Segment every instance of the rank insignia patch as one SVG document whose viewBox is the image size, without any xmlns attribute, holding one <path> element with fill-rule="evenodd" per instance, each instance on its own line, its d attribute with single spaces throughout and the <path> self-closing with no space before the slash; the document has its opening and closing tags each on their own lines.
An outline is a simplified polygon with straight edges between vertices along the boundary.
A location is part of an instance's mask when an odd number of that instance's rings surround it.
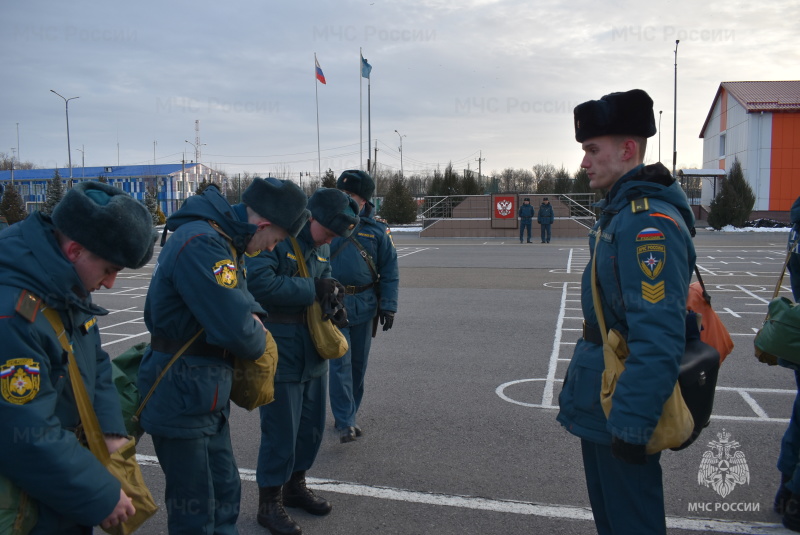
<svg viewBox="0 0 800 535">
<path fill-rule="evenodd" d="M 645 244 L 637 247 L 637 255 L 640 267 L 644 274 L 651 279 L 655 279 L 661 272 L 665 263 L 666 251 L 666 246 L 659 244 Z"/>
<path fill-rule="evenodd" d="M 637 234 L 636 239 L 637 242 L 642 241 L 660 240 L 664 240 L 665 238 L 662 232 L 656 228 L 650 227 L 644 229 Z"/>
<path fill-rule="evenodd" d="M 228 288 L 233 288 L 237 286 L 237 274 L 235 266 L 231 260 L 223 260 L 214 265 L 213 273 L 219 285 Z"/>
<path fill-rule="evenodd" d="M 662 281 L 654 285 L 652 285 L 642 281 L 642 296 L 644 300 L 654 304 L 665 298 L 665 281 Z"/>
<path fill-rule="evenodd" d="M 5 364 L 0 365 L 0 393 L 5 400 L 13 404 L 22 405 L 34 399 L 39 391 L 40 385 L 40 372 L 38 363 L 31 359 L 20 358 L 8 360 Z"/>
</svg>

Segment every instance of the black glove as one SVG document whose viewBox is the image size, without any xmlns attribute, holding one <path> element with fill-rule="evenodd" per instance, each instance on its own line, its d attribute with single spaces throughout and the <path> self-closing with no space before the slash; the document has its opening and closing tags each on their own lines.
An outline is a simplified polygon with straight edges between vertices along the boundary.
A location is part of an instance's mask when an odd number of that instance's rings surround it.
<svg viewBox="0 0 800 535">
<path fill-rule="evenodd" d="M 615 436 L 612 436 L 611 452 L 613 457 L 619 460 L 621 460 L 630 464 L 642 465 L 646 464 L 646 444 L 630 444 Z"/>
<path fill-rule="evenodd" d="M 379 316 L 380 324 L 383 326 L 382 331 L 387 331 L 392 328 L 394 319 L 394 312 L 380 311 Z"/>
<path fill-rule="evenodd" d="M 321 303 L 333 295 L 335 290 L 338 283 L 335 279 L 326 278 L 324 279 L 316 279 L 314 280 L 316 296 Z"/>
<path fill-rule="evenodd" d="M 336 279 L 331 279 L 334 281 L 335 289 L 333 293 L 333 297 L 338 304 L 344 306 L 345 287 Z"/>
<path fill-rule="evenodd" d="M 336 311 L 330 318 L 333 325 L 341 329 L 347 327 L 349 323 L 346 309 L 343 307 L 336 310 Z"/>
</svg>

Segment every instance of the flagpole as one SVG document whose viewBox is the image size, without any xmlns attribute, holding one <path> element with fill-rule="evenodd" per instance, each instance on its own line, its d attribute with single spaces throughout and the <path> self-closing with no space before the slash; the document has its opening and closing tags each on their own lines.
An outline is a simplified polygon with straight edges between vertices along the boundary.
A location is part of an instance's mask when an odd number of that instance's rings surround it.
<svg viewBox="0 0 800 535">
<path fill-rule="evenodd" d="M 314 74 L 315 86 L 316 117 L 317 134 L 318 150 L 318 177 L 321 181 L 321 159 L 320 146 L 319 123 L 319 118 L 318 95 L 318 80 L 316 70 L 317 60 L 316 53 L 314 53 L 315 61 L 315 70 Z"/>
<path fill-rule="evenodd" d="M 368 79 L 368 143 L 371 144 L 371 76 Z M 373 165 L 373 175 L 374 173 L 374 163 Z M 368 171 L 369 173 L 369 168 Z"/>
<path fill-rule="evenodd" d="M 362 71 L 362 63 L 363 53 L 360 46 L 360 54 L 358 74 L 359 78 L 359 90 L 360 96 L 359 100 L 360 130 L 360 167 L 363 171 L 363 101 L 363 94 Z"/>
</svg>

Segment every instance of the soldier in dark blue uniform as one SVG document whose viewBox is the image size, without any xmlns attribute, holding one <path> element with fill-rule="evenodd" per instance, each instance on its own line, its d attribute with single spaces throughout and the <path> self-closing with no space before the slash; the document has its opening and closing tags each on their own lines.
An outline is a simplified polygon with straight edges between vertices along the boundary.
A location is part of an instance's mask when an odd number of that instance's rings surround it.
<svg viewBox="0 0 800 535">
<path fill-rule="evenodd" d="M 67 360 L 56 333 L 42 312 L 45 307 L 58 310 L 110 452 L 127 443 L 118 394 L 112 383 L 109 355 L 102 350 L 96 316 L 109 313 L 92 303 L 91 292 L 102 287 L 111 288 L 119 271 L 124 267 L 139 269 L 152 258 L 154 241 L 152 218 L 145 206 L 117 188 L 88 180 L 75 185 L 55 208 L 51 218 L 38 212 L 0 233 L 0 338 L 0 452 L 0 492 L 5 506 L 11 483 L 23 491 L 35 502 L 39 517 L 32 534 L 90 534 L 94 525 L 108 527 L 125 521 L 135 510 L 116 479 L 74 435 L 80 419 L 67 372 Z M 10 533 L 10 525 L 0 525 L 0 533 Z"/>
<path fill-rule="evenodd" d="M 527 243 L 532 243 L 531 239 L 532 225 L 532 220 L 535 211 L 533 207 L 530 203 L 530 198 L 524 198 L 522 206 L 518 209 L 518 218 L 520 221 L 520 243 L 523 243 L 523 234 L 526 229 L 527 231 Z"/>
<path fill-rule="evenodd" d="M 337 182 L 337 188 L 349 194 L 360 206 L 360 222 L 353 234 L 347 238 L 336 238 L 331 244 L 331 264 L 334 277 L 345 286 L 345 306 L 348 316 L 349 326 L 341 330 L 348 340 L 349 350 L 342 358 L 330 361 L 330 403 L 341 442 L 351 442 L 363 433 L 356 423 L 356 415 L 363 398 L 365 376 L 372 337 L 379 321 L 385 332 L 392 327 L 397 307 L 399 276 L 397 257 L 389 226 L 372 218 L 374 206 L 369 202 L 375 189 L 374 180 L 366 173 L 359 170 L 349 170 L 342 173 Z"/>
<path fill-rule="evenodd" d="M 298 534 L 302 532 L 283 507 L 300 507 L 311 514 L 324 515 L 331 511 L 331 504 L 306 487 L 305 474 L 312 467 L 322 440 L 326 411 L 328 362 L 320 357 L 311 339 L 305 317 L 306 310 L 317 298 L 322 304 L 344 289 L 331 276 L 329 244 L 337 236 L 348 237 L 358 223 L 358 204 L 342 192 L 331 188 L 320 188 L 307 202 L 312 217 L 296 237 L 308 269 L 309 277 L 300 277 L 293 244 L 286 241 L 271 251 L 247 259 L 250 289 L 257 300 L 268 312 L 267 325 L 277 344 L 279 357 L 275 381 L 275 402 L 260 408 L 261 424 L 261 440 L 256 475 L 259 492 L 258 522 L 275 534 Z M 347 325 L 344 315 L 338 325 Z"/>
<path fill-rule="evenodd" d="M 581 143 L 585 154 L 581 166 L 587 170 L 592 188 L 609 190 L 606 199 L 599 204 L 603 211 L 590 236 L 590 247 L 596 258 L 600 292 L 607 329 L 616 329 L 626 338 L 629 351 L 624 372 L 618 379 L 610 414 L 607 419 L 600 403 L 601 378 L 604 368 L 603 347 L 591 294 L 591 262 L 582 277 L 583 337 L 578 341 L 561 391 L 558 421 L 581 440 L 586 481 L 595 522 L 599 534 L 666 534 L 660 453 L 647 455 L 646 446 L 677 380 L 679 365 L 685 346 L 686 297 L 696 257 L 689 230 L 695 222 L 685 195 L 663 164 L 642 165 L 647 139 L 656 133 L 652 101 L 642 89 L 623 93 L 615 93 L 581 104 L 574 110 L 576 139 Z M 601 238 L 595 247 L 597 232 Z"/>
<path fill-rule="evenodd" d="M 777 467 L 781 474 L 781 483 L 774 504 L 774 510 L 783 516 L 782 522 L 784 526 L 794 531 L 800 531 L 800 367 L 783 359 L 779 359 L 777 363 L 793 370 L 798 391 L 794 403 L 790 420 L 781 442 L 781 448 L 778 460 Z M 788 246 L 792 252 L 789 258 L 788 268 L 792 293 L 795 302 L 800 302 L 800 255 L 796 244 L 800 230 L 800 196 L 791 207 L 790 216 L 793 227 L 790 233 Z"/>
<path fill-rule="evenodd" d="M 242 196 L 244 203 L 231 207 L 214 184 L 189 200 L 167 220 L 167 228 L 173 232 L 160 253 L 145 302 L 145 322 L 151 334 L 151 347 L 143 357 L 138 382 L 140 392 L 147 393 L 173 354 L 203 328 L 202 334 L 168 370 L 141 415 L 141 425 L 152 437 L 157 456 L 166 477 L 166 502 L 170 534 L 236 534 L 240 499 L 240 479 L 231 446 L 229 424 L 232 371 L 231 354 L 243 359 L 258 359 L 266 349 L 265 328 L 260 319 L 264 312 L 247 289 L 244 256 L 273 248 L 288 235 L 295 235 L 308 220 L 307 199 L 301 189 L 290 181 L 256 178 Z"/>
<path fill-rule="evenodd" d="M 541 203 L 537 218 L 537 222 L 541 225 L 541 239 L 542 243 L 550 243 L 551 235 L 551 226 L 554 220 L 554 215 L 553 208 L 547 197 L 544 197 L 543 202 Z"/>
</svg>

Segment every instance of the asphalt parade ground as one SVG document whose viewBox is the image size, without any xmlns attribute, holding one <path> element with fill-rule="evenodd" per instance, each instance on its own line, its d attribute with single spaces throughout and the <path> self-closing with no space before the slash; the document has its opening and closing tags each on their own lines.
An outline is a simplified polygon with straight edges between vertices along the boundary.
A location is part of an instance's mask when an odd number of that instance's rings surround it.
<svg viewBox="0 0 800 535">
<path fill-rule="evenodd" d="M 579 441 L 556 423 L 558 395 L 575 343 L 581 334 L 580 275 L 589 259 L 587 239 L 555 239 L 549 244 L 519 244 L 516 239 L 423 239 L 414 234 L 394 233 L 401 273 L 400 303 L 393 329 L 373 339 L 365 396 L 358 422 L 365 434 L 354 443 L 340 444 L 330 416 L 317 462 L 308 474 L 310 486 L 333 503 L 333 512 L 318 518 L 295 509 L 289 511 L 307 535 L 370 534 L 595 534 L 583 475 Z M 775 465 L 796 391 L 791 371 L 761 364 L 753 357 L 753 337 L 763 321 L 785 255 L 786 233 L 725 233 L 700 230 L 695 240 L 698 262 L 715 307 L 737 345 L 720 370 L 713 420 L 694 445 L 681 452 L 665 452 L 662 457 L 669 534 L 730 533 L 755 534 L 792 533 L 782 527 L 771 506 L 780 477 Z M 121 272 L 113 289 L 95 292 L 95 302 L 112 312 L 99 320 L 104 348 L 114 357 L 136 343 L 150 339 L 142 318 L 147 289 L 156 258 L 142 270 Z M 258 413 L 233 407 L 231 419 L 233 446 L 242 479 L 242 507 L 238 526 L 241 534 L 269 533 L 255 522 L 258 497 L 255 473 L 260 431 Z M 749 477 L 724 489 L 699 482 L 698 471 L 711 442 L 727 441 L 730 453 L 743 452 Z M 168 533 L 163 505 L 164 478 L 147 435 L 137 448 L 144 475 L 161 509 L 138 533 Z M 787 276 L 782 295 L 790 296 Z"/>
</svg>

